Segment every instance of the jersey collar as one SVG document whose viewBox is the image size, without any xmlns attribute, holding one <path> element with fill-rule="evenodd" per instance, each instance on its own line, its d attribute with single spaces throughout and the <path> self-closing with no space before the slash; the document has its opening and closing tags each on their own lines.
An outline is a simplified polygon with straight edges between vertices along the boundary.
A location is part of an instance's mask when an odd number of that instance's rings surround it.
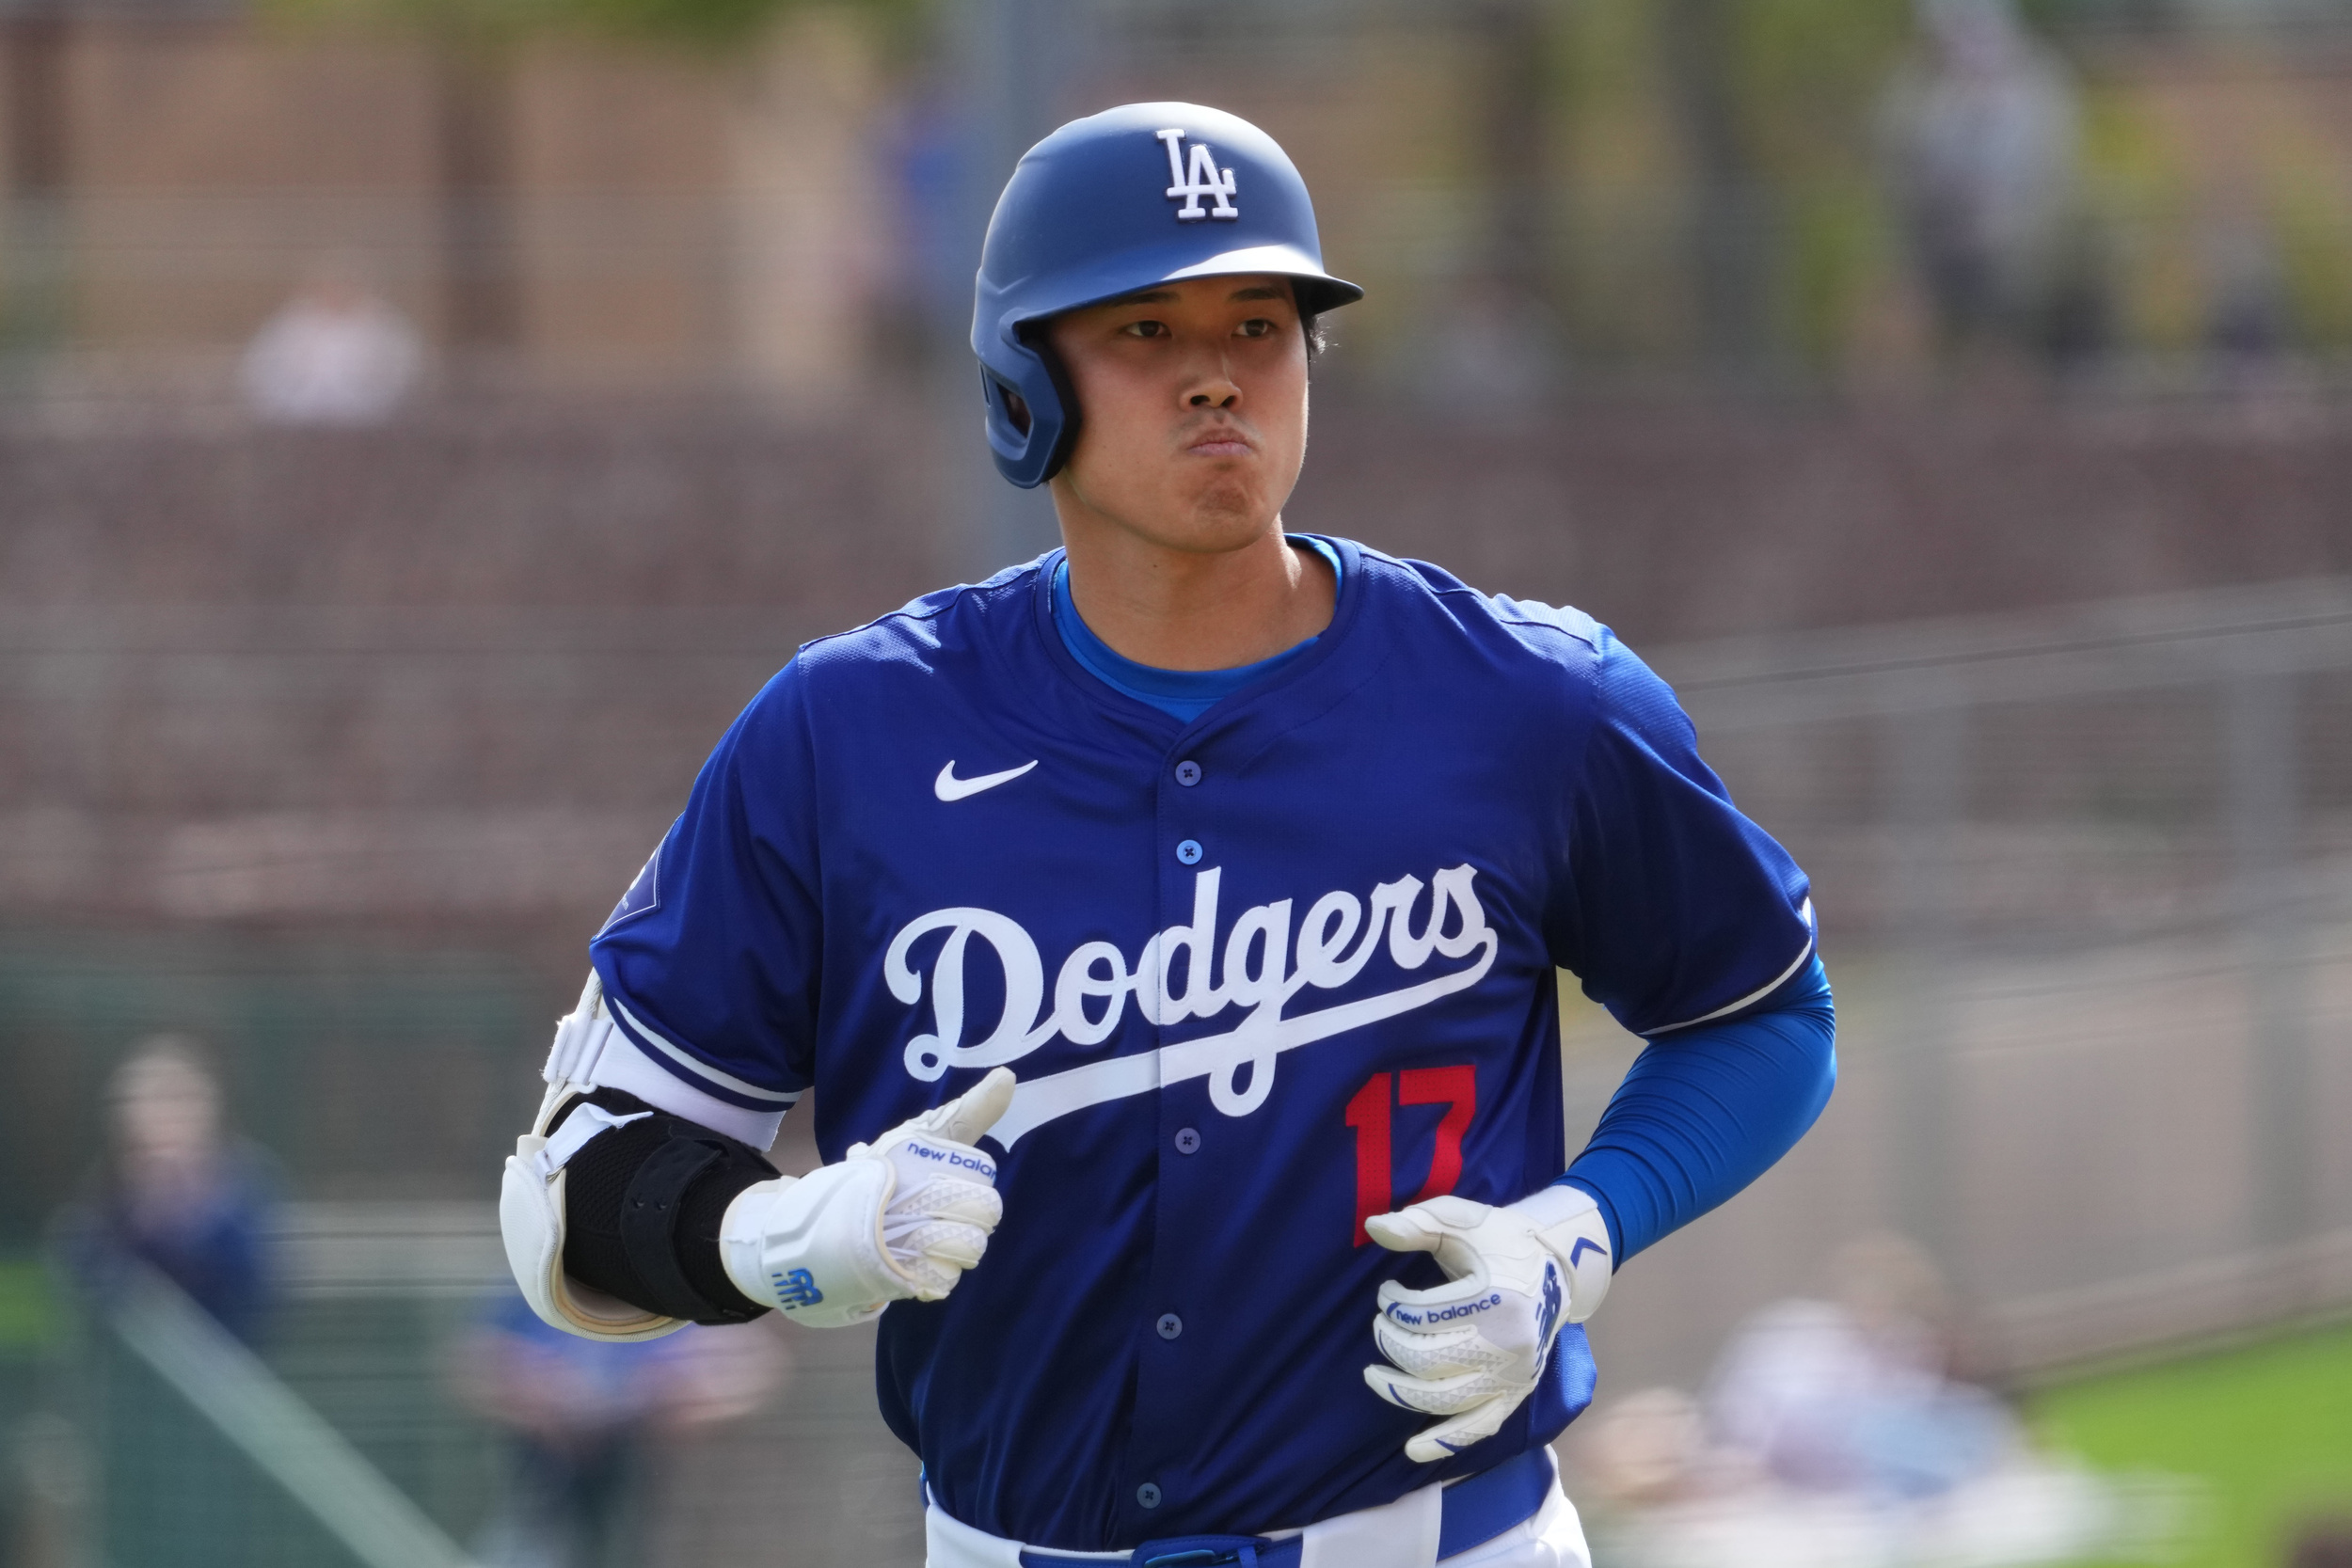
<svg viewBox="0 0 2352 1568">
<path fill-rule="evenodd" d="M 1062 678 L 1079 689 L 1090 705 L 1132 726 L 1172 741 L 1191 739 L 1232 724 L 1260 708 L 1270 698 L 1317 679 L 1349 643 L 1364 597 L 1362 551 L 1355 542 L 1332 535 L 1295 533 L 1293 537 L 1320 539 L 1337 552 L 1343 563 L 1338 594 L 1329 626 L 1275 671 L 1220 701 L 1188 723 L 1110 687 L 1083 665 L 1069 650 L 1054 619 L 1052 585 L 1066 558 L 1066 548 L 1057 547 L 1037 562 L 1031 586 L 1033 629 Z"/>
</svg>

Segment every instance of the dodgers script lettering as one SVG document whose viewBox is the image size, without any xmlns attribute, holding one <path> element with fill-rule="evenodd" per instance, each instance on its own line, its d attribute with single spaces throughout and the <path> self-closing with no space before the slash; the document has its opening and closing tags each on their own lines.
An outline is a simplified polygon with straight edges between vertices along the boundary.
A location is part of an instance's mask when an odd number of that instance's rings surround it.
<svg viewBox="0 0 2352 1568">
<path fill-rule="evenodd" d="M 1023 1083 L 993 1135 L 1008 1149 L 1025 1132 L 1072 1111 L 1205 1075 L 1214 1106 L 1226 1117 L 1248 1116 L 1272 1093 L 1279 1053 L 1428 1005 L 1477 983 L 1490 970 L 1501 942 L 1473 891 L 1475 869 L 1466 864 L 1375 885 L 1367 900 L 1343 890 L 1324 894 L 1297 920 L 1290 898 L 1248 908 L 1224 927 L 1219 915 L 1221 867 L 1196 874 L 1192 919 L 1146 939 L 1131 964 L 1119 947 L 1103 940 L 1082 943 L 1064 957 L 1048 997 L 1044 967 L 1035 942 L 1019 923 L 993 910 L 950 907 L 919 916 L 898 930 L 884 955 L 884 978 L 894 998 L 912 1006 L 929 997 L 932 1027 L 907 1041 L 903 1063 L 915 1079 L 930 1083 L 952 1068 L 983 1069 L 1018 1062 L 1057 1037 L 1084 1048 L 1109 1041 L 1129 1006 L 1155 1026 L 1241 1011 L 1232 1029 L 1142 1053 L 1104 1059 Z M 1438 959 L 1468 962 L 1432 977 L 1316 1010 L 1291 1011 L 1302 991 L 1348 987 L 1383 950 L 1396 970 L 1416 974 Z M 966 1042 L 965 969 L 976 942 L 988 949 L 1003 977 L 1003 1009 L 986 1037 Z M 912 963 L 918 943 L 940 937 L 926 973 Z"/>
</svg>

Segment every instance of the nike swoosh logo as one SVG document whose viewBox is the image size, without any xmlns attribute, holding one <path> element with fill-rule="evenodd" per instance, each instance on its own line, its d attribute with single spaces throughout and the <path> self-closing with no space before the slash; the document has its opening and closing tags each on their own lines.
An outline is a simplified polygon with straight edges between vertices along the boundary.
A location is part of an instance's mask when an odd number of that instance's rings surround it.
<svg viewBox="0 0 2352 1568">
<path fill-rule="evenodd" d="M 1037 759 L 1009 769 L 966 780 L 957 778 L 954 771 L 955 764 L 951 759 L 941 770 L 934 782 L 934 793 L 941 801 L 955 801 L 1011 781 L 1030 771 L 1039 765 Z"/>
</svg>

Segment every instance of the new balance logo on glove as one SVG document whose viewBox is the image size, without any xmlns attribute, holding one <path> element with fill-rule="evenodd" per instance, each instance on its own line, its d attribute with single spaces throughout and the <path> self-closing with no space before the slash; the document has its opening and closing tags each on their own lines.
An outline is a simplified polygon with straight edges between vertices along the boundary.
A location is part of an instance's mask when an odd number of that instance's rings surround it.
<svg viewBox="0 0 2352 1568">
<path fill-rule="evenodd" d="M 775 1297 L 779 1305 L 787 1309 L 817 1305 L 824 1299 L 809 1270 L 801 1268 L 771 1274 L 771 1279 L 775 1287 Z"/>
</svg>

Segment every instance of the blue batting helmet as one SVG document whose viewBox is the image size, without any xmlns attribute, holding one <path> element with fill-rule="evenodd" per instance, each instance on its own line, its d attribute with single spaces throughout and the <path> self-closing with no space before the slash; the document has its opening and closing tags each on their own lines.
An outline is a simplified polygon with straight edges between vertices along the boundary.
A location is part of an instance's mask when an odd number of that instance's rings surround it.
<svg viewBox="0 0 2352 1568">
<path fill-rule="evenodd" d="M 1018 164 L 992 215 L 977 277 L 972 345 L 981 363 L 988 438 L 999 470 L 1017 486 L 1034 488 L 1059 469 L 1074 442 L 1079 418 L 1060 368 L 1030 325 L 1051 315 L 1176 279 L 1239 274 L 1277 274 L 1293 278 L 1301 312 L 1311 315 L 1361 298 L 1361 289 L 1325 272 L 1310 196 L 1295 167 L 1271 136 L 1236 116 L 1199 104 L 1161 103 L 1123 105 L 1066 124 L 1033 147 Z"/>
</svg>

